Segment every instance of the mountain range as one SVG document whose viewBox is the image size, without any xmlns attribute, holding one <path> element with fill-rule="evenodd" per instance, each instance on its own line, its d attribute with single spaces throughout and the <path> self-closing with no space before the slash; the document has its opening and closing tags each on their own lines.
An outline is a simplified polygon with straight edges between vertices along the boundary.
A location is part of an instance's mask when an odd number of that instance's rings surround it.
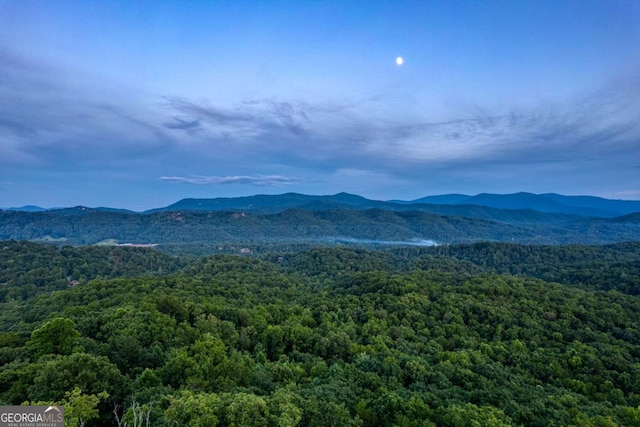
<svg viewBox="0 0 640 427">
<path fill-rule="evenodd" d="M 568 196 L 551 193 L 539 194 L 521 192 L 512 194 L 494 194 L 484 193 L 473 196 L 458 194 L 452 194 L 429 196 L 410 201 L 396 200 L 383 201 L 373 200 L 347 193 L 340 193 L 333 195 L 308 195 L 296 193 L 288 193 L 277 195 L 257 195 L 244 197 L 199 199 L 186 198 L 168 206 L 152 209 L 141 213 L 151 213 L 173 211 L 197 211 L 201 212 L 237 210 L 260 213 L 276 213 L 292 208 L 299 208 L 315 211 L 334 209 L 369 209 L 374 208 L 398 211 L 418 210 L 435 213 L 466 216 L 475 209 L 470 207 L 481 207 L 505 210 L 527 210 L 548 213 L 607 218 L 617 217 L 640 211 L 640 201 L 614 200 L 591 196 Z M 30 205 L 22 207 L 4 209 L 12 211 L 38 212 L 55 210 L 62 214 L 67 208 L 47 209 Z M 88 209 L 116 212 L 134 212 L 123 209 L 101 207 Z M 482 213 L 489 219 L 494 217 L 490 214 Z"/>
<path fill-rule="evenodd" d="M 601 244 L 640 240 L 640 202 L 612 200 L 590 197 L 562 196 L 553 194 L 537 195 L 526 193 L 507 195 L 482 194 L 477 196 L 452 195 L 434 196 L 411 201 L 378 201 L 347 193 L 325 196 L 317 196 L 289 193 L 280 195 L 261 195 L 234 198 L 184 199 L 169 206 L 140 213 L 121 209 L 79 207 L 45 210 L 35 208 L 0 210 L 0 240 L 27 240 L 69 244 L 139 244 L 219 246 L 229 244 L 388 244 L 422 245 L 482 241 L 503 241 L 533 244 Z"/>
<path fill-rule="evenodd" d="M 437 196 L 430 196 L 415 200 L 409 203 L 443 204 L 460 205 L 476 205 L 504 209 L 530 209 L 542 212 L 571 214 L 601 217 L 613 217 L 640 211 L 640 201 L 614 200 L 591 196 L 568 196 L 551 193 L 543 194 L 535 194 L 522 192 L 520 193 L 502 195 L 485 193 L 474 196 L 468 196 L 456 194 Z"/>
</svg>

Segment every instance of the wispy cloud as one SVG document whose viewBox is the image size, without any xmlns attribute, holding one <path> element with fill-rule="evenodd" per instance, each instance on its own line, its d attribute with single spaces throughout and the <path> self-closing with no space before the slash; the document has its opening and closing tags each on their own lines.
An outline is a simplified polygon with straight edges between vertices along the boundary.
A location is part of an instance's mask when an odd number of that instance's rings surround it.
<svg viewBox="0 0 640 427">
<path fill-rule="evenodd" d="M 245 135 L 254 136 L 263 135 L 267 133 L 288 133 L 299 136 L 304 135 L 306 131 L 305 125 L 309 118 L 304 104 L 285 101 L 268 100 L 264 101 L 244 101 L 230 107 L 224 107 L 212 105 L 204 101 L 195 101 L 179 97 L 166 97 L 166 107 L 170 110 L 189 118 L 183 119 L 174 118 L 174 122 L 164 125 L 172 129 L 188 129 L 193 126 L 183 126 L 186 125 L 195 124 L 200 128 L 207 129 L 210 135 L 220 134 L 226 131 L 234 131 L 239 136 Z"/>
<path fill-rule="evenodd" d="M 83 165 L 94 167 L 96 163 L 119 162 L 123 157 L 140 155 L 151 149 L 157 149 L 169 142 L 163 127 L 153 124 L 157 113 L 137 106 L 135 93 L 131 95 L 125 105 L 120 94 L 101 89 L 100 81 L 86 82 L 87 76 L 81 76 L 68 71 L 22 58 L 17 54 L 0 48 L 0 142 L 0 165 L 18 165 L 22 164 L 57 165 L 64 164 L 76 167 Z M 85 87 L 75 83 L 74 79 L 84 82 Z"/>
<path fill-rule="evenodd" d="M 191 130 L 195 130 L 200 128 L 200 120 L 184 120 L 179 117 L 174 117 L 172 122 L 166 122 L 162 125 L 169 129 L 177 129 L 190 131 Z"/>
<path fill-rule="evenodd" d="M 168 176 L 160 177 L 160 180 L 171 182 L 177 182 L 181 183 L 202 185 L 223 184 L 235 184 L 261 186 L 279 186 L 303 181 L 301 179 L 276 175 L 269 175 L 267 176 L 226 176 L 222 177 L 218 176 L 194 176 L 190 177 Z"/>
<path fill-rule="evenodd" d="M 359 102 L 347 96 L 333 101 L 306 99 L 239 99 L 235 102 L 217 102 L 176 96 L 140 101 L 144 96 L 134 93 L 126 99 L 117 93 L 102 89 L 102 81 L 85 81 L 84 89 L 69 82 L 73 79 L 61 72 L 0 49 L 0 168 L 43 167 L 94 170 L 98 167 L 135 165 L 130 174 L 146 173 L 153 177 L 165 174 L 158 165 L 171 165 L 172 176 L 161 176 L 162 181 L 202 185 L 235 184 L 273 186 L 300 183 L 300 179 L 268 174 L 275 170 L 287 175 L 311 177 L 308 182 L 328 179 L 339 171 L 359 170 L 374 176 L 384 176 L 395 182 L 444 182 L 464 174 L 469 176 L 490 169 L 494 180 L 508 178 L 514 170 L 534 176 L 545 168 L 554 167 L 558 170 L 579 170 L 583 177 L 591 170 L 608 171 L 635 170 L 640 153 L 640 83 L 634 73 L 595 91 L 574 98 L 523 108 L 505 108 L 499 111 L 475 106 L 450 112 L 447 120 L 431 120 L 428 116 L 404 119 L 380 96 Z M 211 170 L 215 168 L 221 176 L 190 176 L 191 171 Z M 371 181 L 365 177 L 356 177 L 354 181 Z"/>
<path fill-rule="evenodd" d="M 453 120 L 441 122 L 407 123 L 381 128 L 366 146 L 372 157 L 381 158 L 386 155 L 394 159 L 397 173 L 408 172 L 426 168 L 440 168 L 452 170 L 477 166 L 486 167 L 564 164 L 569 166 L 587 162 L 594 162 L 605 168 L 616 162 L 630 165 L 631 158 L 640 158 L 640 124 L 636 119 L 640 114 L 640 84 L 636 88 L 624 83 L 567 100 L 503 112 L 474 109 L 472 116 L 461 110 Z"/>
<path fill-rule="evenodd" d="M 357 166 L 361 169 L 380 170 L 404 176 L 435 168 L 451 169 L 474 166 L 535 165 L 596 161 L 604 162 L 614 157 L 640 156 L 640 125 L 635 118 L 640 115 L 640 90 L 624 81 L 573 99 L 526 108 L 498 111 L 477 107 L 451 113 L 451 119 L 444 121 L 399 120 L 391 111 L 390 120 L 382 110 L 372 115 L 366 105 L 337 102 L 333 105 L 314 105 L 310 102 L 265 100 L 252 100 L 225 107 L 179 98 L 170 98 L 167 106 L 172 113 L 182 117 L 173 129 L 187 130 L 191 122 L 204 132 L 191 136 L 204 142 L 224 141 L 235 145 L 234 150 L 250 149 L 252 156 L 267 162 L 280 159 L 306 167 L 335 170 Z"/>
</svg>

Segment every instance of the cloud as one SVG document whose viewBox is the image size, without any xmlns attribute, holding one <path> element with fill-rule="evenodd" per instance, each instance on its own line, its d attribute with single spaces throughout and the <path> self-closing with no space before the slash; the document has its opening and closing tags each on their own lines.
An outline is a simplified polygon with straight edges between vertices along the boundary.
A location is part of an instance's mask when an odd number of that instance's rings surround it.
<svg viewBox="0 0 640 427">
<path fill-rule="evenodd" d="M 567 165 L 594 162 L 605 165 L 609 162 L 628 162 L 632 158 L 640 158 L 640 124 L 636 119 L 640 114 L 640 90 L 625 84 L 560 102 L 539 105 L 525 109 L 516 109 L 504 112 L 491 111 L 475 108 L 470 116 L 464 111 L 459 111 L 454 119 L 442 122 L 411 123 L 380 129 L 379 136 L 371 141 L 367 147 L 380 159 L 391 152 L 399 171 L 404 170 L 411 173 L 420 168 L 437 168 L 498 167 L 502 165 L 539 165 L 563 163 Z"/>
<path fill-rule="evenodd" d="M 546 171 L 574 171 L 582 177 L 596 170 L 618 176 L 621 170 L 636 170 L 640 147 L 640 82 L 634 72 L 588 94 L 522 108 L 495 109 L 472 105 L 442 114 L 447 120 L 431 120 L 428 115 L 380 96 L 357 101 L 348 96 L 324 102 L 312 99 L 246 98 L 231 102 L 218 102 L 175 96 L 151 98 L 111 86 L 95 76 L 81 76 L 27 59 L 0 48 L 0 168 L 14 171 L 29 168 L 102 171 L 128 169 L 130 176 L 144 174 L 154 177 L 169 174 L 162 167 L 169 164 L 172 176 L 162 176 L 163 181 L 208 185 L 231 183 L 268 186 L 291 184 L 301 180 L 268 174 L 275 170 L 291 176 L 309 176 L 313 180 L 339 185 L 340 170 L 361 170 L 363 175 L 345 178 L 342 185 L 355 192 L 364 186 L 383 186 L 390 182 L 409 185 L 469 179 L 513 180 L 513 175 L 535 177 Z M 214 169 L 222 176 L 188 176 L 190 172 Z"/>
<path fill-rule="evenodd" d="M 169 139 L 163 127 L 153 124 L 157 116 L 155 112 L 141 107 L 134 94 L 124 97 L 116 90 L 103 89 L 100 80 L 91 81 L 91 77 L 22 58 L 18 55 L 0 47 L 0 160 L 0 165 L 66 165 L 76 167 L 103 165 L 109 162 L 119 163 L 123 157 L 143 155 L 167 144 Z M 128 104 L 121 104 L 126 97 Z"/>
<path fill-rule="evenodd" d="M 181 117 L 174 129 L 178 132 L 183 131 L 181 124 L 197 123 L 199 132 L 191 135 L 204 153 L 227 155 L 243 152 L 249 154 L 254 162 L 295 164 L 300 167 L 329 172 L 350 168 L 383 172 L 400 177 L 421 177 L 434 170 L 511 166 L 515 164 L 535 166 L 592 162 L 625 161 L 630 154 L 640 156 L 640 125 L 635 118 L 640 115 L 640 91 L 625 79 L 605 88 L 571 99 L 523 108 L 498 111 L 476 106 L 452 112 L 449 120 L 432 122 L 427 120 L 401 119 L 394 111 L 378 108 L 385 103 L 379 97 L 363 103 L 339 101 L 321 104 L 304 101 L 282 100 L 247 100 L 223 106 L 181 98 L 168 98 L 165 106 L 172 115 Z"/>
<path fill-rule="evenodd" d="M 172 122 L 167 122 L 163 124 L 166 128 L 171 129 L 175 129 L 191 131 L 200 128 L 200 120 L 184 120 L 178 117 L 174 117 Z"/>
<path fill-rule="evenodd" d="M 235 184 L 259 186 L 277 186 L 294 183 L 302 181 L 301 179 L 276 175 L 268 175 L 266 176 L 226 176 L 222 177 L 218 176 L 195 176 L 189 177 L 167 176 L 160 177 L 160 180 L 171 182 L 177 182 L 189 184 L 205 185 L 220 184 Z"/>
<path fill-rule="evenodd" d="M 214 136 L 232 132 L 238 137 L 247 136 L 261 136 L 267 134 L 278 134 L 282 136 L 286 134 L 301 136 L 306 134 L 305 124 L 310 120 L 304 103 L 272 100 L 250 101 L 245 100 L 231 107 L 214 106 L 205 101 L 198 102 L 180 97 L 166 97 L 165 108 L 189 118 L 183 119 L 174 118 L 175 122 L 164 126 L 174 129 L 190 129 L 184 124 L 196 124 L 200 128 L 207 129 L 210 136 Z"/>
</svg>

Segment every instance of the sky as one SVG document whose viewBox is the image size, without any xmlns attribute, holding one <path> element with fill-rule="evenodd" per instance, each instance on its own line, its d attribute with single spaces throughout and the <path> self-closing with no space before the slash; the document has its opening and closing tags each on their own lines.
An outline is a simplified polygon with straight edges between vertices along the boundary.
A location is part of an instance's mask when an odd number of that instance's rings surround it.
<svg viewBox="0 0 640 427">
<path fill-rule="evenodd" d="M 618 199 L 640 200 L 640 0 L 388 1 L 195 1 L 65 1 L 0 0 L 0 208 L 35 204 L 43 207 L 106 206 L 142 210 L 164 206 L 186 197 L 211 198 L 294 192 L 319 195 L 348 192 L 379 200 L 397 199 L 412 200 L 429 195 L 528 192 L 599 196 Z"/>
</svg>

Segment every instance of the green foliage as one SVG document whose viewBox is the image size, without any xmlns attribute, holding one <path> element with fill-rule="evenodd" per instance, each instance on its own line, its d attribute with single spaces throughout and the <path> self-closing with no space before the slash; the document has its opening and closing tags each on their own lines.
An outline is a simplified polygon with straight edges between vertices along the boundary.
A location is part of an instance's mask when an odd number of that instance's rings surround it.
<svg viewBox="0 0 640 427">
<path fill-rule="evenodd" d="M 130 381 L 120 373 L 117 367 L 110 362 L 106 357 L 80 353 L 74 353 L 67 356 L 60 356 L 47 360 L 39 362 L 32 384 L 28 391 L 30 400 L 50 400 L 57 401 L 63 398 L 68 391 L 78 388 L 88 393 L 97 395 L 104 391 L 114 398 L 123 398 L 130 392 Z"/>
<path fill-rule="evenodd" d="M 219 419 L 216 415 L 221 404 L 221 399 L 215 394 L 209 394 L 201 393 L 195 394 L 189 391 L 184 391 L 180 396 L 169 398 L 170 404 L 165 413 L 168 422 L 172 425 L 199 427 L 215 427 L 219 425 Z"/>
<path fill-rule="evenodd" d="M 610 261 L 606 282 L 616 279 L 615 268 L 634 277 L 628 267 L 638 256 L 640 246 L 540 248 L 493 244 L 456 247 L 369 252 L 359 249 L 327 248 L 261 258 L 221 255 L 194 260 L 181 271 L 169 274 L 95 279 L 82 285 L 0 302 L 0 403 L 13 404 L 30 401 L 66 402 L 77 407 L 87 425 L 170 426 L 263 426 L 267 427 L 322 426 L 589 426 L 636 425 L 640 416 L 640 300 L 635 296 L 580 282 L 565 284 L 546 281 L 545 276 L 561 277 L 572 264 L 582 278 L 597 264 Z M 19 248 L 29 258 L 28 246 Z"/>
<path fill-rule="evenodd" d="M 617 290 L 624 293 L 635 295 L 640 294 L 640 242 L 629 242 L 620 244 L 594 247 L 573 245 L 569 246 L 542 246 L 496 243 L 480 243 L 469 245 L 456 245 L 433 247 L 419 252 L 426 255 L 411 258 L 412 268 L 422 268 L 436 257 L 453 262 L 463 262 L 468 271 L 497 273 L 539 278 L 551 282 L 556 282 L 602 290 Z"/>
<path fill-rule="evenodd" d="M 100 401 L 107 399 L 109 396 L 107 392 L 101 392 L 97 394 L 84 394 L 78 386 L 66 392 L 61 400 L 54 402 L 50 400 L 25 402 L 22 404 L 29 405 L 58 405 L 64 407 L 64 423 L 65 427 L 84 427 L 86 423 L 99 417 L 99 411 L 97 407 Z"/>
<path fill-rule="evenodd" d="M 75 328 L 74 322 L 66 318 L 58 317 L 46 322 L 41 328 L 35 329 L 31 335 L 31 339 L 27 342 L 27 346 L 34 349 L 36 357 L 48 354 L 68 355 L 71 354 L 81 334 Z"/>
<path fill-rule="evenodd" d="M 50 245 L 45 245 L 22 241 L 0 242 L 0 302 L 9 301 L 20 301 L 41 293 L 66 289 L 71 286 L 82 285 L 95 278 L 110 278 L 166 274 L 176 271 L 184 266 L 184 261 L 155 250 L 144 248 L 95 246 L 89 247 L 77 247 L 65 246 L 60 248 Z"/>
<path fill-rule="evenodd" d="M 453 405 L 444 409 L 441 418 L 441 425 L 449 427 L 508 427 L 513 425 L 510 418 L 505 415 L 502 411 L 493 407 L 480 407 L 471 403 Z"/>
<path fill-rule="evenodd" d="M 241 392 L 233 395 L 228 398 L 228 405 L 226 411 L 226 419 L 230 427 L 261 427 L 267 425 L 268 410 L 266 401 L 261 397 L 251 394 Z"/>
<path fill-rule="evenodd" d="M 376 248 L 386 245 L 378 241 L 406 241 L 427 239 L 445 243 L 465 243 L 483 241 L 496 241 L 535 244 L 598 244 L 615 243 L 640 239 L 640 226 L 636 215 L 612 219 L 581 217 L 506 210 L 493 210 L 489 213 L 486 208 L 429 208 L 445 215 L 424 212 L 425 205 L 414 206 L 407 211 L 396 211 L 402 205 L 394 205 L 393 210 L 382 208 L 359 209 L 342 208 L 313 210 L 297 208 L 269 214 L 253 212 L 223 211 L 210 212 L 179 210 L 142 214 L 130 212 L 111 212 L 82 208 L 37 212 L 0 211 L 0 240 L 14 239 L 71 244 L 127 243 L 160 244 L 171 253 L 203 254 L 202 250 L 215 250 L 226 253 L 241 253 L 242 248 L 265 245 L 307 245 L 324 246 L 332 244 L 364 245 Z"/>
<path fill-rule="evenodd" d="M 60 403 L 65 409 L 65 427 L 83 427 L 89 421 L 98 418 L 99 414 L 97 406 L 100 401 L 108 398 L 109 394 L 105 392 L 101 392 L 97 394 L 91 394 L 89 395 L 83 394 L 80 388 L 76 387 L 72 390 L 65 393 L 65 397 Z"/>
</svg>

